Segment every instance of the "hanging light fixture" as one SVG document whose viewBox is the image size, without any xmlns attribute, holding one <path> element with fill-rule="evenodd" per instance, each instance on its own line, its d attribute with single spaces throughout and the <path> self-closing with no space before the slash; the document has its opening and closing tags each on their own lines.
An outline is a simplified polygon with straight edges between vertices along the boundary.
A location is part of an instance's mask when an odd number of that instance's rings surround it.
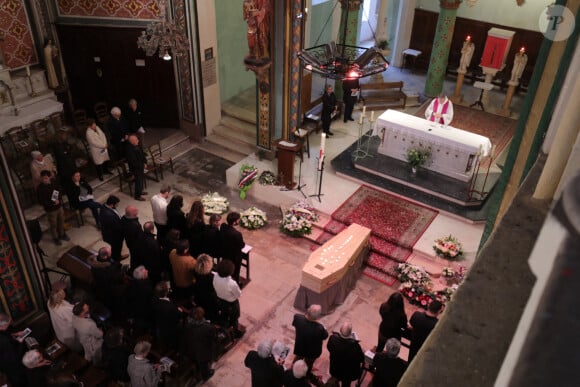
<svg viewBox="0 0 580 387">
<path fill-rule="evenodd" d="M 166 12 L 167 0 L 159 0 L 157 4 L 159 8 L 159 18 L 149 24 L 138 39 L 137 42 L 138 47 L 144 50 L 147 56 L 151 56 L 158 52 L 159 57 L 168 60 L 172 59 L 170 52 L 175 56 L 180 57 L 186 54 L 189 50 L 189 41 L 186 32 L 169 19 Z"/>
<path fill-rule="evenodd" d="M 329 43 L 301 50 L 297 54 L 298 58 L 302 61 L 306 70 L 319 74 L 326 78 L 341 80 L 347 78 L 361 78 L 382 72 L 388 69 L 389 63 L 377 48 L 373 47 L 369 48 L 349 45 L 345 44 L 346 40 L 347 26 L 349 11 L 350 6 L 346 6 L 346 16 L 341 44 L 337 44 L 333 41 Z"/>
</svg>

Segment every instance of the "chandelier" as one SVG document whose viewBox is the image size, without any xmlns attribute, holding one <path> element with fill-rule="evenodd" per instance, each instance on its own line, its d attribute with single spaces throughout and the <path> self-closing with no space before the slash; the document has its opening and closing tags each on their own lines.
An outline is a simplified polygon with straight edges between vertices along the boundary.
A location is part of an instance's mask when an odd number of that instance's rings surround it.
<svg viewBox="0 0 580 387">
<path fill-rule="evenodd" d="M 388 69 L 389 63 L 377 48 L 373 47 L 369 48 L 349 45 L 346 45 L 347 22 L 345 22 L 341 45 L 333 41 L 329 43 L 301 50 L 297 54 L 298 58 L 303 62 L 306 70 L 319 74 L 324 77 L 339 80 L 357 78 L 362 78 L 382 72 Z M 349 6 L 346 6 L 346 20 L 348 22 Z"/>
<path fill-rule="evenodd" d="M 185 55 L 189 49 L 189 41 L 186 33 L 183 29 L 179 27 L 173 22 L 169 20 L 166 14 L 166 0 L 158 0 L 159 14 L 159 18 L 148 25 L 137 40 L 138 47 L 144 50 L 147 56 L 151 56 L 158 52 L 159 57 L 165 60 L 171 60 L 171 53 L 178 57 Z"/>
</svg>

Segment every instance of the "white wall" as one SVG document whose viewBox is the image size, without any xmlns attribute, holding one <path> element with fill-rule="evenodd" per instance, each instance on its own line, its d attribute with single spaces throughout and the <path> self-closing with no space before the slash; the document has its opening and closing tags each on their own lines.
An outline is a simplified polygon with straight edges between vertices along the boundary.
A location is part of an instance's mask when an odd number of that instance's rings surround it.
<svg viewBox="0 0 580 387">
<path fill-rule="evenodd" d="M 552 2 L 544 0 L 526 0 L 522 6 L 518 6 L 515 0 L 478 0 L 473 7 L 467 6 L 467 1 L 463 1 L 458 10 L 457 16 L 464 18 L 476 20 L 535 31 L 539 31 L 538 21 L 540 16 L 547 5 Z M 417 8 L 437 12 L 439 12 L 439 1 L 429 0 L 417 0 Z"/>
</svg>

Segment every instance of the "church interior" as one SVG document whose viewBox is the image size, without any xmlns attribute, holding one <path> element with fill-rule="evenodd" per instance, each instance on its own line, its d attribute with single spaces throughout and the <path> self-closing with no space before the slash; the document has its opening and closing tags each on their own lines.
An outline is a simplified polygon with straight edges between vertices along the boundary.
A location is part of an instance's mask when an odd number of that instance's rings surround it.
<svg viewBox="0 0 580 387">
<path fill-rule="evenodd" d="M 445 304 L 437 323 L 414 357 L 410 353 L 413 330 L 404 331 L 398 356 L 407 368 L 396 386 L 483 386 L 576 385 L 580 379 L 575 360 L 577 315 L 573 296 L 580 283 L 578 265 L 580 182 L 580 110 L 580 51 L 578 47 L 580 0 L 558 0 L 552 4 L 535 0 L 505 0 L 501 4 L 479 0 L 241 0 L 233 2 L 172 0 L 40 1 L 9 0 L 0 3 L 0 313 L 10 318 L 10 332 L 30 328 L 36 342 L 23 340 L 18 350 L 37 349 L 49 361 L 48 372 L 69 373 L 88 386 L 127 386 L 111 370 L 56 339 L 47 301 L 58 285 L 66 288 L 69 300 L 97 300 L 90 314 L 102 331 L 123 327 L 129 354 L 142 338 L 153 343 L 149 358 L 154 363 L 170 357 L 175 362 L 163 376 L 163 386 L 251 386 L 255 375 L 244 362 L 263 340 L 279 341 L 293 351 L 297 338 L 293 320 L 314 304 L 323 307 L 319 321 L 330 334 L 341 335 L 344 322 L 349 322 L 366 357 L 352 386 L 377 386 L 374 360 L 381 317 L 378 309 L 395 293 L 403 294 L 406 317 L 425 312 L 435 300 Z M 53 158 L 61 187 L 71 182 L 61 177 L 79 169 L 100 209 L 114 194 L 119 218 L 130 207 L 137 211 L 139 226 L 155 221 L 151 198 L 171 186 L 169 198 L 182 197 L 186 215 L 203 197 L 207 228 L 212 214 L 242 213 L 240 231 L 247 248 L 239 276 L 240 331 L 214 322 L 218 333 L 211 354 L 211 376 L 181 347 L 166 344 L 155 327 L 145 329 L 131 318 L 115 316 L 110 305 L 102 301 L 90 261 L 107 244 L 99 216 L 75 207 L 66 194 L 63 208 L 65 239 L 54 235 L 54 221 L 41 201 L 38 179 L 31 166 L 39 153 Z M 311 385 L 334 385 L 333 359 L 325 343 L 309 375 Z M 170 298 L 184 323 L 194 314 L 195 296 L 179 297 L 169 264 L 173 294 Z M 99 164 L 89 133 L 94 122 L 104 132 L 106 161 Z M 133 249 L 126 240 L 122 248 L 125 286 L 133 280 Z M 130 137 L 137 139 L 145 168 L 136 173 L 129 158 Z M 115 137 L 115 107 L 127 123 L 125 137 Z M 30 380 L 16 384 L 4 367 L 0 365 L 0 385 L 32 385 Z M 268 222 L 250 227 L 243 221 L 258 210 Z M 305 229 L 290 229 L 289 219 L 306 215 Z M 291 374 L 295 353 L 281 362 Z M 328 108 L 327 86 L 333 86 L 333 105 Z M 225 259 L 213 256 L 216 271 Z M 343 87 L 354 76 L 356 89 Z M 214 213 L 214 203 L 228 205 Z"/>
</svg>

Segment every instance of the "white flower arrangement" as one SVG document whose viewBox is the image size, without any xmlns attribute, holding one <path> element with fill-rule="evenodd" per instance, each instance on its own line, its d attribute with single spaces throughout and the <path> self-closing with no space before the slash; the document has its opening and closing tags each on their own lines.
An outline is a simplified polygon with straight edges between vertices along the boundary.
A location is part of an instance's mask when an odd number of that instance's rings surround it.
<svg viewBox="0 0 580 387">
<path fill-rule="evenodd" d="M 461 258 L 463 254 L 462 245 L 455 236 L 451 235 L 434 240 L 433 248 L 437 256 L 450 260 L 457 260 Z"/>
<path fill-rule="evenodd" d="M 252 230 L 259 229 L 263 227 L 267 224 L 267 216 L 265 212 L 255 207 L 251 207 L 241 213 L 240 225 L 245 228 Z"/>
<path fill-rule="evenodd" d="M 294 237 L 298 237 L 312 233 L 312 223 L 318 221 L 318 216 L 313 207 L 304 201 L 302 201 L 295 204 L 285 212 L 280 224 L 280 230 L 286 234 Z"/>
<path fill-rule="evenodd" d="M 229 201 L 224 197 L 215 192 L 209 193 L 203 196 L 201 200 L 206 214 L 222 214 L 228 211 L 229 205 Z"/>
<path fill-rule="evenodd" d="M 406 263 L 400 263 L 395 269 L 397 276 L 398 280 L 406 287 L 415 286 L 423 287 L 429 289 L 432 285 L 432 281 L 429 275 L 424 268 Z"/>
</svg>

